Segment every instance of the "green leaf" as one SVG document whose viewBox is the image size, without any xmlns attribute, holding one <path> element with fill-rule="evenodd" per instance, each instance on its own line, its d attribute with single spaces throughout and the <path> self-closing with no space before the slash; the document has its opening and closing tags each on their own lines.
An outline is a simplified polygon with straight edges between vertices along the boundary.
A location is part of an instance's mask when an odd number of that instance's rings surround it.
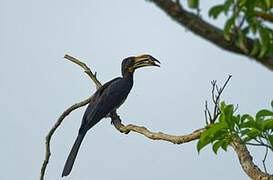
<svg viewBox="0 0 273 180">
<path fill-rule="evenodd" d="M 220 123 L 225 122 L 225 114 L 223 113 L 221 113 L 219 117 L 219 121 Z"/>
<path fill-rule="evenodd" d="M 231 104 L 227 105 L 226 105 L 224 109 L 225 119 L 224 119 L 226 123 L 227 123 L 230 130 L 232 131 L 234 130 L 234 126 L 235 122 L 231 120 L 233 119 L 232 118 L 234 110 L 234 106 Z"/>
<path fill-rule="evenodd" d="M 241 121 L 247 120 L 254 121 L 254 118 L 252 116 L 248 114 L 244 114 L 241 118 Z"/>
<path fill-rule="evenodd" d="M 216 155 L 218 150 L 221 146 L 222 146 L 225 140 L 220 140 L 216 141 L 213 145 L 213 150 Z"/>
<path fill-rule="evenodd" d="M 198 154 L 202 148 L 203 149 L 206 145 L 210 143 L 211 142 L 207 139 L 203 139 L 201 140 L 200 138 L 197 144 L 197 146 Z"/>
<path fill-rule="evenodd" d="M 258 40 L 254 40 L 253 46 L 251 52 L 250 51 L 250 56 L 256 56 L 258 53 L 260 49 L 260 44 Z"/>
<path fill-rule="evenodd" d="M 245 18 L 247 19 L 249 24 L 250 24 L 250 29 L 254 35 L 255 34 L 257 33 L 257 28 L 259 23 L 254 16 L 252 19 L 251 17 L 247 17 L 249 18 Z"/>
<path fill-rule="evenodd" d="M 240 127 L 241 129 L 246 128 L 254 128 L 259 129 L 259 125 L 254 121 L 248 121 L 243 123 L 240 125 Z"/>
<path fill-rule="evenodd" d="M 260 38 L 261 45 L 261 49 L 259 54 L 258 57 L 261 58 L 265 56 L 268 50 L 270 42 L 270 38 L 269 33 L 262 25 L 259 25 L 258 27 Z"/>
<path fill-rule="evenodd" d="M 220 108 L 221 112 L 223 112 L 226 106 L 225 102 L 223 100 L 220 104 Z"/>
<path fill-rule="evenodd" d="M 243 27 L 242 31 L 244 34 L 248 34 L 250 30 L 250 27 L 248 26 L 244 28 Z"/>
<path fill-rule="evenodd" d="M 272 8 L 273 2 L 272 0 L 265 0 L 265 2 L 267 9 L 268 9 Z"/>
<path fill-rule="evenodd" d="M 189 0 L 187 1 L 189 8 L 195 9 L 198 9 L 199 5 L 199 0 Z"/>
<path fill-rule="evenodd" d="M 223 10 L 226 15 L 228 14 L 226 13 L 228 13 L 231 6 L 234 2 L 234 0 L 227 0 L 224 4 Z"/>
<path fill-rule="evenodd" d="M 231 40 L 231 39 L 230 35 L 232 34 L 232 30 L 234 26 L 236 18 L 236 16 L 234 15 L 229 19 L 227 20 L 224 28 L 224 36 L 226 40 Z"/>
<path fill-rule="evenodd" d="M 263 121 L 261 126 L 263 131 L 264 131 L 268 130 L 273 129 L 273 119 L 268 119 L 264 121 Z"/>
<path fill-rule="evenodd" d="M 238 38 L 236 42 L 237 46 L 245 53 L 248 54 L 249 52 L 248 48 L 246 46 L 246 37 L 244 33 L 239 29 L 238 30 Z"/>
<path fill-rule="evenodd" d="M 240 115 L 236 115 L 238 116 L 232 116 L 231 119 L 235 124 L 239 126 L 240 120 Z"/>
<path fill-rule="evenodd" d="M 254 138 L 247 136 L 244 138 L 243 139 L 244 144 L 245 143 L 250 141 Z"/>
<path fill-rule="evenodd" d="M 247 134 L 250 130 L 251 129 L 245 129 L 241 131 L 241 136 L 243 136 Z"/>
<path fill-rule="evenodd" d="M 271 102 L 271 106 L 273 109 L 273 99 Z"/>
<path fill-rule="evenodd" d="M 220 131 L 226 128 L 227 128 L 227 124 L 223 122 L 224 123 L 218 123 L 212 124 L 212 126 L 201 134 L 200 138 L 197 144 L 197 149 L 199 153 L 201 149 L 211 142 L 212 142 L 213 138 L 215 138 L 215 134 Z"/>
<path fill-rule="evenodd" d="M 244 114 L 241 118 L 240 123 L 243 124 L 248 121 L 255 121 L 253 117 L 252 116 L 248 114 Z"/>
<path fill-rule="evenodd" d="M 230 105 L 226 105 L 224 109 L 225 114 L 229 116 L 231 116 L 233 114 L 234 110 L 234 105 L 232 104 L 228 104 Z"/>
<path fill-rule="evenodd" d="M 246 6 L 247 0 L 242 0 L 238 1 L 238 6 L 241 7 Z"/>
<path fill-rule="evenodd" d="M 257 137 L 261 135 L 261 131 L 260 131 L 257 129 L 254 128 L 252 129 L 247 133 L 246 134 L 248 141 Z"/>
<path fill-rule="evenodd" d="M 263 109 L 259 111 L 256 115 L 256 119 L 260 119 L 268 116 L 273 116 L 273 112 L 266 109 Z"/>
<path fill-rule="evenodd" d="M 263 58 L 266 54 L 268 49 L 268 46 L 264 44 L 263 45 L 262 43 L 260 52 L 258 56 L 259 58 Z"/>
<path fill-rule="evenodd" d="M 209 16 L 214 18 L 215 20 L 220 14 L 220 13 L 224 11 L 225 10 L 225 6 L 223 5 L 217 5 L 213 7 L 209 10 Z"/>
<path fill-rule="evenodd" d="M 212 139 L 215 134 L 219 131 L 223 129 L 227 128 L 227 127 L 226 123 L 222 122 L 224 123 L 219 123 L 221 122 L 212 124 L 210 128 L 205 131 L 201 134 L 200 140 L 209 139 L 209 140 Z"/>
<path fill-rule="evenodd" d="M 214 134 L 213 133 L 213 137 L 209 140 L 212 142 L 216 141 L 217 140 L 225 139 L 226 135 L 227 137 L 228 131 L 226 128 L 224 128 L 218 131 Z"/>
<path fill-rule="evenodd" d="M 222 142 L 224 143 L 221 144 L 222 149 L 225 151 L 227 151 L 227 146 L 228 148 L 229 142 L 226 140 Z"/>
<path fill-rule="evenodd" d="M 272 148 L 273 146 L 273 135 L 269 135 L 271 136 L 268 136 L 268 139 L 271 145 Z"/>
</svg>

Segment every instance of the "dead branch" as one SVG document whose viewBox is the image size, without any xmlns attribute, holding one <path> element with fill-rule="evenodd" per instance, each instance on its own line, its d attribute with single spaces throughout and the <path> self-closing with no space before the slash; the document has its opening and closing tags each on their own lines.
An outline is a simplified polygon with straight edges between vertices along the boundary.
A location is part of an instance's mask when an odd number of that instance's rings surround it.
<svg viewBox="0 0 273 180">
<path fill-rule="evenodd" d="M 45 171 L 48 164 L 51 153 L 50 148 L 50 142 L 53 135 L 57 129 L 61 124 L 65 117 L 69 115 L 72 111 L 77 109 L 83 106 L 84 106 L 90 102 L 92 97 L 87 98 L 87 99 L 75 104 L 71 106 L 62 113 L 60 117 L 59 117 L 57 121 L 50 130 L 46 137 L 46 141 L 45 143 L 46 149 L 45 154 L 45 158 L 42 165 L 41 170 L 40 176 L 40 180 L 43 180 L 44 178 Z"/>
<path fill-rule="evenodd" d="M 205 118 L 207 126 L 209 121 L 210 124 L 213 124 L 218 118 L 221 112 L 220 107 L 221 96 L 227 85 L 232 76 L 233 75 L 229 75 L 223 86 L 224 87 L 219 87 L 216 80 L 211 81 L 212 89 L 211 93 L 213 105 L 214 106 L 213 111 L 213 113 L 211 113 L 208 107 L 207 101 L 205 101 L 205 108 L 204 113 L 205 111 Z"/>
<path fill-rule="evenodd" d="M 45 173 L 50 157 L 51 153 L 50 148 L 50 142 L 53 135 L 57 129 L 61 124 L 65 117 L 69 115 L 72 111 L 77 109 L 88 104 L 92 99 L 92 96 L 82 101 L 71 106 L 63 112 L 56 122 L 50 130 L 46 137 L 45 147 L 46 145 L 45 154 L 45 158 L 42 164 L 40 175 L 40 180 L 44 180 L 44 177 Z M 101 83 L 97 80 L 96 75 L 97 74 L 94 74 L 86 64 L 75 58 L 71 56 L 67 55 L 66 55 L 63 57 L 74 63 L 78 65 L 83 68 L 85 73 L 90 77 L 95 84 L 97 89 L 101 86 Z"/>
<path fill-rule="evenodd" d="M 170 135 L 160 132 L 152 132 L 145 127 L 141 126 L 132 125 L 132 124 L 127 125 L 123 125 L 120 118 L 117 114 L 116 112 L 112 112 L 110 116 L 112 120 L 112 122 L 116 129 L 120 131 L 122 133 L 128 134 L 131 131 L 141 134 L 150 139 L 155 140 L 161 140 L 170 142 L 174 144 L 181 144 L 193 141 L 194 140 L 199 139 L 199 138 L 201 134 L 205 129 L 205 128 L 198 129 L 189 134 L 185 135 L 178 136 L 174 135 Z"/>
</svg>

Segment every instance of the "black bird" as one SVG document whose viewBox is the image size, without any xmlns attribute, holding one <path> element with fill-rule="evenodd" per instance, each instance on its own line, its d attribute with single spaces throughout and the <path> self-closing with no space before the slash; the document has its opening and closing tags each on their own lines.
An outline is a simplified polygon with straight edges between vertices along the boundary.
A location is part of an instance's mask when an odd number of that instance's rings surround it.
<svg viewBox="0 0 273 180">
<path fill-rule="evenodd" d="M 106 83 L 96 91 L 91 102 L 89 104 L 83 116 L 82 122 L 79 130 L 77 138 L 73 146 L 67 159 L 62 173 L 62 177 L 68 175 L 71 171 L 77 154 L 82 141 L 88 130 L 96 124 L 103 118 L 116 109 L 124 102 L 133 86 L 133 76 L 135 69 L 142 67 L 149 66 L 158 66 L 160 62 L 150 55 L 140 55 L 142 56 L 131 57 L 125 58 L 122 62 L 121 68 L 122 70 L 122 76 L 114 79 Z"/>
</svg>

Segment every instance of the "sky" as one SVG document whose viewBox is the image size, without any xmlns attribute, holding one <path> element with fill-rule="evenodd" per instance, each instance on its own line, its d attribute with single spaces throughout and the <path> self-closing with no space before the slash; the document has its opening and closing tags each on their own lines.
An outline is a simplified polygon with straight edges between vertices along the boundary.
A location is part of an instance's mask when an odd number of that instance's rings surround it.
<svg viewBox="0 0 273 180">
<path fill-rule="evenodd" d="M 0 57 L 1 61 L 0 72 L 0 114 L 1 119 L 0 136 L 2 144 L 0 150 L 0 180 L 22 179 L 33 180 L 38 179 L 45 151 L 45 136 L 63 111 L 71 105 L 88 97 L 95 92 L 95 86 L 79 67 L 62 58 L 66 53 L 79 58 L 96 71 L 101 82 L 106 82 L 120 75 L 120 63 L 125 57 L 147 53 L 152 55 L 161 61 L 161 68 L 144 68 L 136 71 L 134 87 L 126 101 L 118 111 L 124 123 L 144 126 L 153 131 L 159 131 L 176 135 L 186 134 L 204 126 L 204 102 L 210 99 L 211 88 L 210 81 L 216 79 L 221 85 L 230 74 L 234 75 L 222 97 L 228 103 L 239 104 L 238 113 L 246 113 L 255 114 L 259 109 L 268 108 L 273 97 L 273 73 L 250 59 L 224 51 L 195 35 L 172 20 L 152 3 L 144 0 L 117 0 L 113 1 L 67 0 L 49 1 L 33 0 L 16 1 L 12 0 L 0 0 Z M 81 147 L 71 174 L 63 180 L 116 179 L 155 179 L 159 180 L 168 179 L 248 179 L 242 170 L 236 155 L 230 147 L 227 152 L 220 151 L 216 156 L 209 146 L 198 154 L 196 148 L 196 141 L 181 145 L 174 145 L 167 142 L 150 140 L 138 134 L 132 133 L 125 135 L 118 132 L 110 123 L 110 118 L 103 120 L 89 131 Z M 52 155 L 44 179 L 61 179 L 63 166 L 77 134 L 85 107 L 72 112 L 53 136 L 51 143 Z M 251 149 L 255 163 L 261 166 L 264 150 Z M 273 159 L 272 152 L 267 161 L 269 172 L 273 172 L 273 165 L 269 163 Z M 210 4 L 203 3 L 204 18 L 207 19 L 206 10 Z M 224 23 L 219 20 L 212 22 L 220 26 Z"/>
</svg>

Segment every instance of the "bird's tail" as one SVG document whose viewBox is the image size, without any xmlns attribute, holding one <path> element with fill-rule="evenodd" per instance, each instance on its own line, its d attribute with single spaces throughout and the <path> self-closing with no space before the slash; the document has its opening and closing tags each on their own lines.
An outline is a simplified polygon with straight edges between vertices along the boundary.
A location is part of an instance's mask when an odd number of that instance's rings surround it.
<svg viewBox="0 0 273 180">
<path fill-rule="evenodd" d="M 78 134 L 77 138 L 71 150 L 67 159 L 62 173 L 62 177 L 65 176 L 69 175 L 71 171 L 75 160 L 80 146 L 86 133 L 81 133 L 79 134 Z"/>
</svg>

